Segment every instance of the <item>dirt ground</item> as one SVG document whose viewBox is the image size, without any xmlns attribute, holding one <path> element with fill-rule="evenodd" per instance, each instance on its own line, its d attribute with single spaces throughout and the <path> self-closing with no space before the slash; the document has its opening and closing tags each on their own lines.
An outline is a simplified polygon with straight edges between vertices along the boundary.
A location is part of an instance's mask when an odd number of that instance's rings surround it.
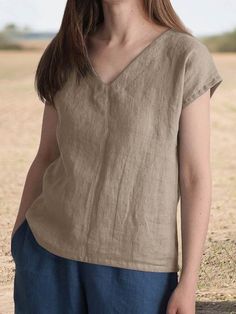
<svg viewBox="0 0 236 314">
<path fill-rule="evenodd" d="M 197 313 L 236 313 L 235 259 L 236 255 L 236 217 L 235 213 L 236 207 L 236 138 L 235 134 L 236 116 L 235 100 L 236 96 L 236 54 L 215 54 L 214 58 L 224 81 L 216 92 L 212 100 L 211 110 L 212 130 L 211 134 L 212 156 L 213 196 L 211 215 L 208 234 L 201 266 L 197 294 Z M 42 51 L 37 51 L 0 52 L 0 133 L 1 137 L 0 154 L 0 178 L 1 182 L 0 195 L 0 303 L 0 314 L 13 313 L 13 288 L 14 265 L 10 251 L 10 236 L 17 212 L 27 172 L 36 152 L 39 142 L 43 109 L 43 104 L 38 99 L 34 87 L 34 73 Z"/>
</svg>

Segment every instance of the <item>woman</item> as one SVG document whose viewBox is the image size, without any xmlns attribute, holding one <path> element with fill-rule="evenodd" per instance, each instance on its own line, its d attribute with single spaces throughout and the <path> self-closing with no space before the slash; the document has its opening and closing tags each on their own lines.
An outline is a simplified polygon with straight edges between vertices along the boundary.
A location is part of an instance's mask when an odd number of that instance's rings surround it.
<svg viewBox="0 0 236 314">
<path fill-rule="evenodd" d="M 209 217 L 211 186 L 209 159 L 209 108 L 210 98 L 222 80 L 206 47 L 186 30 L 168 0 L 88 1 L 68 0 L 60 30 L 44 52 L 37 69 L 36 84 L 39 97 L 45 104 L 40 145 L 35 158 L 28 172 L 18 214 L 12 234 L 11 248 L 16 267 L 14 282 L 14 297 L 16 313 L 81 313 L 190 314 L 195 313 L 195 297 L 197 278 Z M 176 218 L 177 203 L 181 194 L 182 266 L 180 278 L 176 275 L 179 270 Z"/>
</svg>

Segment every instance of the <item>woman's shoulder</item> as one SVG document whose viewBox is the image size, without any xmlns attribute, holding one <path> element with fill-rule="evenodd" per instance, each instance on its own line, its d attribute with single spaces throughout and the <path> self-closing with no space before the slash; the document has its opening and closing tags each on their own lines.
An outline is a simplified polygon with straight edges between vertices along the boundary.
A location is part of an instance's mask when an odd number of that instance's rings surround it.
<svg viewBox="0 0 236 314">
<path fill-rule="evenodd" d="M 190 33 L 188 33 L 176 30 L 173 30 L 172 43 L 175 49 L 175 53 L 179 54 L 183 57 L 188 57 L 191 53 L 199 54 L 199 56 L 209 55 L 209 51 L 206 45 L 198 38 L 194 35 Z"/>
</svg>

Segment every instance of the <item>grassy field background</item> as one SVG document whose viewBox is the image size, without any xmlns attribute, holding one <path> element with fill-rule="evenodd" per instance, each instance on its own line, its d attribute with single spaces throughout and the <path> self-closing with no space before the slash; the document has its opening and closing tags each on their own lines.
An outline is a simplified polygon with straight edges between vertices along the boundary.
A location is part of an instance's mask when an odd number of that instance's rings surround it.
<svg viewBox="0 0 236 314">
<path fill-rule="evenodd" d="M 208 235 L 201 267 L 197 296 L 197 313 L 236 313 L 235 264 L 236 250 L 235 246 L 236 234 L 236 218 L 235 214 L 236 204 L 236 135 L 235 131 L 236 119 L 236 53 L 214 53 L 213 57 L 224 81 L 215 93 L 211 102 L 211 112 L 212 130 L 211 135 L 212 157 L 213 191 L 213 200 Z M 35 69 L 46 43 L 45 41 L 38 46 L 39 50 L 31 51 L 0 51 L 0 133 L 1 137 L 0 154 L 0 178 L 1 182 L 0 195 L 0 299 L 0 314 L 13 313 L 12 289 L 13 285 L 14 265 L 10 251 L 10 236 L 18 209 L 23 187 L 28 169 L 35 155 L 39 143 L 42 119 L 43 105 L 38 99 L 33 85 Z"/>
</svg>

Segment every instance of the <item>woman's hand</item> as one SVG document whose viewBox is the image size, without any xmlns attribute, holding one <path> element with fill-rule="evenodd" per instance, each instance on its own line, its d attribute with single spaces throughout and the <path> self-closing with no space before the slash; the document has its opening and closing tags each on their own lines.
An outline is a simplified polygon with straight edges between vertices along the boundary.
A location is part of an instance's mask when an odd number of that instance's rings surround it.
<svg viewBox="0 0 236 314">
<path fill-rule="evenodd" d="M 169 299 L 166 314 L 195 314 L 195 308 L 196 296 L 195 289 L 193 289 L 179 282 L 179 283 L 173 292 L 170 298 Z"/>
</svg>

